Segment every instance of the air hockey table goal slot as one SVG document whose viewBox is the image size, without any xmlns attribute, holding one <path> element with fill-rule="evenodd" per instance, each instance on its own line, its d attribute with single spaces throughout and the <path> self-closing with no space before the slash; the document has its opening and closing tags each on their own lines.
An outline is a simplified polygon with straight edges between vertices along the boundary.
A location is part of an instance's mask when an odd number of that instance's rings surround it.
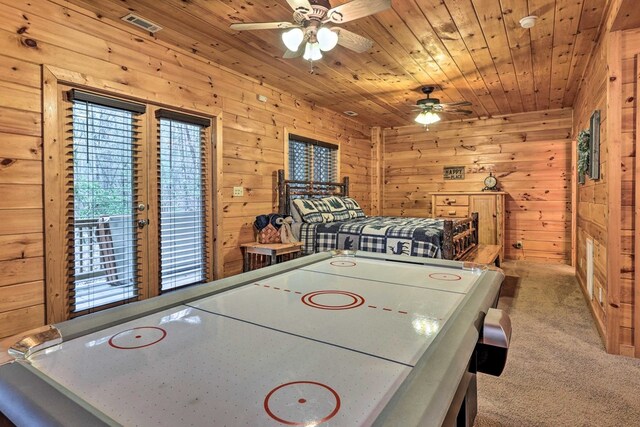
<svg viewBox="0 0 640 427">
<path fill-rule="evenodd" d="M 482 335 L 476 347 L 477 367 L 477 371 L 495 376 L 500 376 L 503 371 L 506 364 L 507 356 L 512 332 L 510 319 L 508 314 L 499 309 L 494 308 L 490 308 L 487 313 L 483 322 Z"/>
</svg>

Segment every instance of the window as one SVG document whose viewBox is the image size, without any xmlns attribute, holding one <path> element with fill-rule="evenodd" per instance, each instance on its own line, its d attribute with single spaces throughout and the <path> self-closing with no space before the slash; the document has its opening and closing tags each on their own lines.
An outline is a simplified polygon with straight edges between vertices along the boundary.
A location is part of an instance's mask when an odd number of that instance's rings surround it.
<svg viewBox="0 0 640 427">
<path fill-rule="evenodd" d="M 294 135 L 289 135 L 289 179 L 294 180 L 324 182 L 336 182 L 338 178 L 338 146 L 331 144 Z"/>
<path fill-rule="evenodd" d="M 181 116 L 166 110 L 159 110 L 156 114 L 159 120 L 159 164 L 158 171 L 159 195 L 160 281 L 161 290 L 168 290 L 191 284 L 206 281 L 206 261 L 205 226 L 206 222 L 205 197 L 205 182 L 203 178 L 207 176 L 203 169 L 206 165 L 206 134 L 205 129 L 209 126 L 208 121 L 199 121 L 187 116 Z"/>
<path fill-rule="evenodd" d="M 135 224 L 135 207 L 139 199 L 139 189 L 136 177 L 139 166 L 139 115 L 145 111 L 144 105 L 128 104 L 78 91 L 71 91 L 72 108 L 71 143 L 73 173 L 67 176 L 67 186 L 73 189 L 72 205 L 67 218 L 70 253 L 69 295 L 72 312 L 90 311 L 96 307 L 136 298 L 138 294 L 138 250 L 139 237 Z"/>
<path fill-rule="evenodd" d="M 63 88 L 63 100 L 69 120 L 64 126 L 66 146 L 63 160 L 68 166 L 64 184 L 66 199 L 62 202 L 67 232 L 61 247 L 46 248 L 53 253 L 66 254 L 64 277 L 67 299 L 65 319 L 188 285 L 212 280 L 211 249 L 213 237 L 209 226 L 211 217 L 211 176 L 210 157 L 211 147 L 210 119 L 195 116 L 73 89 Z"/>
</svg>

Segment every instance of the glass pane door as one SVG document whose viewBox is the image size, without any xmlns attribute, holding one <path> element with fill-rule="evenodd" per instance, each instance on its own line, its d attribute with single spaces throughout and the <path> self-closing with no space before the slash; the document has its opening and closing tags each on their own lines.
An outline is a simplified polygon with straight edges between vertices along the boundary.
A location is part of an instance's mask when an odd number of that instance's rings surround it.
<svg viewBox="0 0 640 427">
<path fill-rule="evenodd" d="M 172 119 L 159 118 L 159 166 L 158 170 L 160 283 L 160 290 L 165 291 L 192 284 L 204 282 L 206 278 L 206 249 L 205 245 L 206 227 L 205 195 L 203 165 L 203 148 L 204 128 L 199 125 Z"/>
<path fill-rule="evenodd" d="M 138 236 L 135 211 L 136 201 L 136 189 L 135 168 L 137 144 L 137 133 L 136 114 L 127 110 L 104 106 L 85 101 L 74 100 L 72 109 L 73 133 L 73 242 L 73 257 L 70 266 L 71 312 L 82 312 L 102 306 L 136 298 L 138 293 L 137 273 L 138 255 Z"/>
</svg>

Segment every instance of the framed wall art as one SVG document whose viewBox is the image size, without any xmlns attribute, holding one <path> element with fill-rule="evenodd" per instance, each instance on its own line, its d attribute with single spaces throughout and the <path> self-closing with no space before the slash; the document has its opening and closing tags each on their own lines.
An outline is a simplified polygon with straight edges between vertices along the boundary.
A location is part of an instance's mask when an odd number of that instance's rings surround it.
<svg viewBox="0 0 640 427">
<path fill-rule="evenodd" d="M 465 166 L 449 166 L 443 168 L 443 180 L 463 180 L 465 177 Z"/>
</svg>

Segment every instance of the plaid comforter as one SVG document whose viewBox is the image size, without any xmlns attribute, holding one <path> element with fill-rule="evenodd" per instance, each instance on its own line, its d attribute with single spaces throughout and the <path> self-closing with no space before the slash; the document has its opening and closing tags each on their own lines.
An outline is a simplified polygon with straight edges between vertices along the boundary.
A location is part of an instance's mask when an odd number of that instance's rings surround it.
<svg viewBox="0 0 640 427">
<path fill-rule="evenodd" d="M 326 223 L 302 223 L 300 230 L 300 239 L 304 244 L 302 250 L 304 254 L 308 254 L 336 249 L 355 250 L 432 258 L 442 258 L 441 247 L 443 231 L 443 220 L 428 218 L 390 217 L 366 217 Z"/>
</svg>

